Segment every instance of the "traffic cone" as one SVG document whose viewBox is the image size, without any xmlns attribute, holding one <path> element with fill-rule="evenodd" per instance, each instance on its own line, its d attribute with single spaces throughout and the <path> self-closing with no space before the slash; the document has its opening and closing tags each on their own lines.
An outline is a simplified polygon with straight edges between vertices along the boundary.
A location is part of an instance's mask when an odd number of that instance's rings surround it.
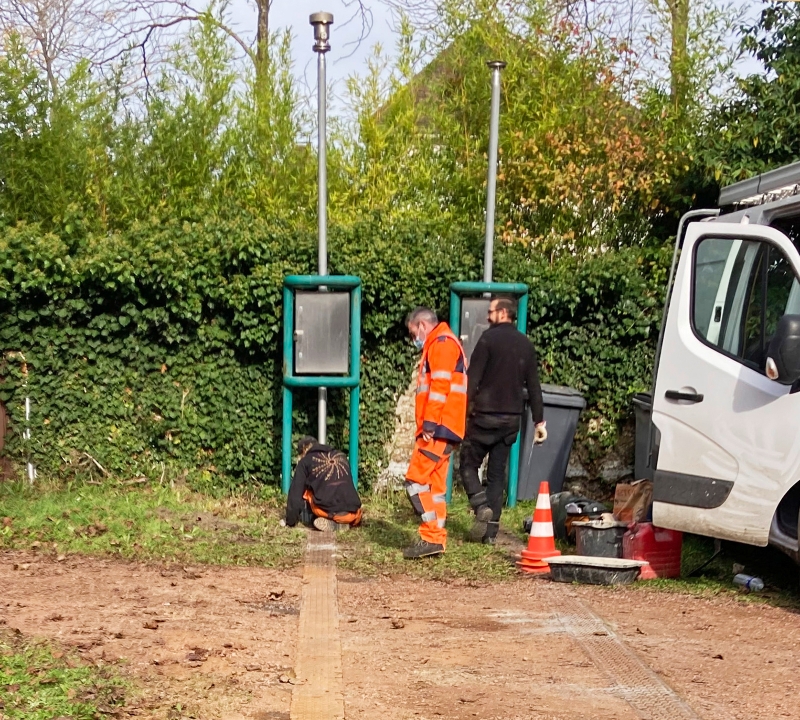
<svg viewBox="0 0 800 720">
<path fill-rule="evenodd" d="M 524 573 L 544 573 L 549 572 L 549 565 L 543 559 L 562 555 L 555 547 L 548 481 L 542 481 L 540 485 L 529 537 L 528 546 L 521 554 L 521 558 L 516 564 Z"/>
</svg>

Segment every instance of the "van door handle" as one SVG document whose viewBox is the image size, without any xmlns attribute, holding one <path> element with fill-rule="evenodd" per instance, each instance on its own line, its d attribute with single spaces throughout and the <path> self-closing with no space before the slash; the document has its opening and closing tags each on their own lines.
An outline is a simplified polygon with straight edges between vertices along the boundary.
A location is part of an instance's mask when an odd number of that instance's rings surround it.
<svg viewBox="0 0 800 720">
<path fill-rule="evenodd" d="M 667 390 L 665 393 L 665 398 L 669 400 L 679 401 L 683 401 L 691 403 L 701 403 L 704 399 L 704 395 L 699 393 L 684 392 L 673 390 Z"/>
</svg>

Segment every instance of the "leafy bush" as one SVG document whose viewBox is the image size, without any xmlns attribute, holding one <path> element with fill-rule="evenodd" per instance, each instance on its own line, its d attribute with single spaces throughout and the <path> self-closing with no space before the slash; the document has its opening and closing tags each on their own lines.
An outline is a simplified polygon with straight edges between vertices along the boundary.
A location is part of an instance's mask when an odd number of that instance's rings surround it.
<svg viewBox="0 0 800 720">
<path fill-rule="evenodd" d="M 166 466 L 190 469 L 210 485 L 277 482 L 280 462 L 281 304 L 282 277 L 289 273 L 309 274 L 316 268 L 316 238 L 247 216 L 229 220 L 210 219 L 203 223 L 138 224 L 123 234 L 66 239 L 26 225 L 7 230 L 0 239 L 0 332 L 5 350 L 2 395 L 13 418 L 8 452 L 19 458 L 31 452 L 40 472 L 54 477 L 92 467 L 95 473 L 161 476 Z M 531 332 L 540 348 L 545 380 L 573 385 L 585 393 L 590 406 L 586 436 L 599 451 L 613 444 L 618 423 L 628 414 L 628 394 L 647 385 L 667 256 L 659 252 L 631 248 L 583 259 L 567 258 L 554 265 L 517 245 L 498 248 L 496 277 L 531 284 Z M 361 470 L 367 482 L 379 471 L 398 395 L 407 386 L 415 361 L 401 320 L 416 304 L 429 304 L 446 313 L 450 282 L 480 277 L 481 237 L 455 228 L 445 233 L 421 223 L 391 226 L 375 218 L 331 231 L 330 272 L 359 275 L 364 285 Z M 331 394 L 331 442 L 346 445 L 346 396 L 340 390 Z M 314 393 L 309 391 L 296 405 L 295 427 L 299 433 L 313 427 Z M 24 442 L 24 397 L 32 398 L 31 441 Z"/>
</svg>

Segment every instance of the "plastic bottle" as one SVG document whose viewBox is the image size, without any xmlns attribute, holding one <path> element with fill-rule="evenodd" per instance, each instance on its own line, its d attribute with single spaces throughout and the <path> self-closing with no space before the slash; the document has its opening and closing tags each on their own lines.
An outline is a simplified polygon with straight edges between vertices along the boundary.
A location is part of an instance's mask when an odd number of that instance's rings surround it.
<svg viewBox="0 0 800 720">
<path fill-rule="evenodd" d="M 764 588 L 764 582 L 759 578 L 742 573 L 735 575 L 733 579 L 734 584 L 738 585 L 751 592 L 761 592 Z"/>
</svg>

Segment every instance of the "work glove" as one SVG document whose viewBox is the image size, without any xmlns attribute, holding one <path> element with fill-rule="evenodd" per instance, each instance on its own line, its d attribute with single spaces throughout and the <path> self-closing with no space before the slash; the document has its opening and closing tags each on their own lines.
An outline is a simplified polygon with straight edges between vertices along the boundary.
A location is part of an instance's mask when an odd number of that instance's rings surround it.
<svg viewBox="0 0 800 720">
<path fill-rule="evenodd" d="M 544 422 L 536 425 L 534 435 L 534 444 L 542 444 L 546 440 L 548 435 L 547 432 L 546 427 Z"/>
</svg>

